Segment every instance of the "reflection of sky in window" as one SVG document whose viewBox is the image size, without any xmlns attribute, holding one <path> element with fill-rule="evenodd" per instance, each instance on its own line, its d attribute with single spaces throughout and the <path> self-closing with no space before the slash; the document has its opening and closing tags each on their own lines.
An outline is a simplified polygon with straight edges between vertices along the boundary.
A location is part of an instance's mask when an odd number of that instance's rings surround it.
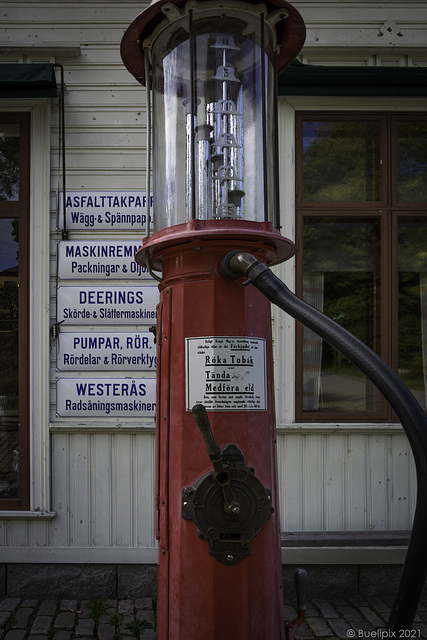
<svg viewBox="0 0 427 640">
<path fill-rule="evenodd" d="M 14 239 L 12 232 L 12 227 L 13 219 L 8 218 L 0 219 L 0 273 L 17 265 L 17 258 L 18 244 Z"/>
<path fill-rule="evenodd" d="M 328 127 L 329 122 L 321 122 L 303 121 L 303 151 L 307 150 L 320 135 L 322 129 Z"/>
</svg>

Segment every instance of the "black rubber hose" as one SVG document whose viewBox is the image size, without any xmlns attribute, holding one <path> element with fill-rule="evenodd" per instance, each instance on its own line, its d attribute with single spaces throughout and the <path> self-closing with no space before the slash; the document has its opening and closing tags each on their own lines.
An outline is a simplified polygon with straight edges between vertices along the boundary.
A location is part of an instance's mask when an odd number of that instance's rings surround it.
<svg viewBox="0 0 427 640">
<path fill-rule="evenodd" d="M 316 309 L 293 294 L 283 282 L 265 265 L 257 261 L 253 255 L 241 252 L 232 252 L 224 259 L 220 268 L 224 276 L 239 277 L 245 275 L 248 279 L 244 284 L 252 283 L 259 290 L 273 303 L 319 335 L 327 342 L 342 353 L 372 381 L 386 398 L 397 415 L 407 435 L 415 460 L 417 479 L 417 499 L 412 531 L 396 595 L 387 624 L 388 629 L 398 631 L 411 628 L 417 609 L 427 574 L 427 417 L 418 402 L 396 373 L 373 351 L 348 331 Z"/>
</svg>

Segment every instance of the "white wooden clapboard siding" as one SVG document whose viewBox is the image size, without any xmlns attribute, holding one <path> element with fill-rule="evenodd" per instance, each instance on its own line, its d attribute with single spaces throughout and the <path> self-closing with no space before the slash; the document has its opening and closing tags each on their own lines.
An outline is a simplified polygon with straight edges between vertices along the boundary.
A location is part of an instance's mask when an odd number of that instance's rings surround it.
<svg viewBox="0 0 427 640">
<path fill-rule="evenodd" d="M 154 522 L 154 448 L 153 421 L 97 419 L 87 423 L 82 419 L 59 419 L 55 414 L 55 343 L 51 342 L 50 375 L 44 362 L 35 390 L 44 389 L 43 378 L 50 379 L 50 434 L 41 417 L 32 427 L 33 476 L 34 509 L 56 512 L 51 518 L 0 518 L 0 547 L 7 547 L 7 557 L 0 561 L 103 562 L 153 561 L 155 557 Z M 13 0 L 4 7 L 0 29 L 0 62 L 58 62 L 64 66 L 65 77 L 67 190 L 133 190 L 145 188 L 144 154 L 146 141 L 145 92 L 123 66 L 119 50 L 121 38 L 128 25 L 149 3 L 111 0 Z M 415 495 L 414 467 L 405 434 L 398 427 L 377 425 L 294 425 L 294 322 L 286 314 L 275 310 L 273 328 L 275 363 L 278 462 L 282 529 L 286 531 L 331 531 L 408 529 L 411 524 Z M 307 22 L 308 36 L 301 60 L 313 64 L 336 64 L 413 66 L 427 64 L 426 44 L 427 3 L 415 1 L 404 5 L 396 0 L 378 3 L 331 0 L 327 3 L 308 0 L 293 1 Z M 48 227 L 46 216 L 50 209 L 50 289 L 43 288 L 40 309 L 50 304 L 51 323 L 55 322 L 56 294 L 56 242 L 61 238 L 56 228 L 56 191 L 61 188 L 58 101 L 52 99 L 46 170 L 50 172 L 50 190 L 33 210 L 35 237 Z M 280 98 L 280 139 L 283 233 L 294 239 L 294 103 Z M 324 108 L 383 108 L 385 102 L 320 100 L 318 104 L 306 98 L 299 103 L 303 109 Z M 293 288 L 294 267 L 292 260 L 278 269 L 280 276 Z M 94 238 L 94 233 L 82 231 L 72 233 L 72 239 Z M 79 56 L 60 53 L 64 47 L 80 48 Z M 387 101 L 387 108 L 405 109 L 404 102 Z M 107 232 L 97 232 L 96 239 L 111 239 Z M 33 166 L 40 158 L 34 148 Z M 419 102 L 408 107 L 420 109 Z"/>
<path fill-rule="evenodd" d="M 53 489 L 53 507 L 57 514 L 53 524 L 52 545 L 78 547 L 154 547 L 153 497 L 154 493 L 153 436 L 136 434 L 77 433 L 67 434 L 55 433 L 53 440 L 53 474 L 56 480 Z"/>
<path fill-rule="evenodd" d="M 410 528 L 413 515 L 416 484 L 412 454 L 405 434 L 400 432 L 370 433 L 346 430 L 342 432 L 321 433 L 317 428 L 313 434 L 309 432 L 291 430 L 278 435 L 279 485 L 281 489 L 280 504 L 282 531 L 341 531 L 400 530 Z"/>
</svg>

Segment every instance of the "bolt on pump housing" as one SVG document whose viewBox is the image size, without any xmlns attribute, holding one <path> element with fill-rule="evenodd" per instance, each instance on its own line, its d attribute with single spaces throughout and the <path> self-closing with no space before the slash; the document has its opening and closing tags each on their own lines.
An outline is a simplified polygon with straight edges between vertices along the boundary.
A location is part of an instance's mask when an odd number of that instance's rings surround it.
<svg viewBox="0 0 427 640">
<path fill-rule="evenodd" d="M 294 244 L 280 234 L 278 182 L 277 113 L 277 76 L 301 50 L 306 32 L 300 13 L 283 0 L 256 3 L 231 0 L 172 1 L 156 0 L 132 22 L 123 37 L 120 53 L 127 68 L 147 89 L 147 119 L 153 114 L 153 234 L 149 225 L 136 261 L 161 274 L 157 327 L 157 402 L 156 535 L 159 541 L 158 640 L 283 640 L 284 636 L 279 513 L 278 506 L 270 303 L 253 287 L 242 287 L 242 278 L 228 278 L 218 267 L 226 254 L 233 251 L 255 252 L 259 261 L 272 266 L 294 255 Z M 148 125 L 147 172 L 150 176 L 150 138 Z"/>
</svg>

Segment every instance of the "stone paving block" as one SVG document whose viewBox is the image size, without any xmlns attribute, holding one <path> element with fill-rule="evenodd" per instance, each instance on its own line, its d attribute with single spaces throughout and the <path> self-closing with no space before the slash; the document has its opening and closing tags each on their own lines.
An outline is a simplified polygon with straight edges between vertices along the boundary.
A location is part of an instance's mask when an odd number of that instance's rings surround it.
<svg viewBox="0 0 427 640">
<path fill-rule="evenodd" d="M 104 624 L 100 624 L 98 627 L 98 632 L 99 640 L 112 640 L 114 639 L 115 631 L 114 627 Z"/>
<path fill-rule="evenodd" d="M 321 599 L 317 599 L 312 601 L 319 609 L 322 615 L 326 618 L 340 618 L 337 612 L 331 604 L 327 600 Z"/>
<path fill-rule="evenodd" d="M 79 616 L 84 617 L 91 617 L 92 615 L 92 609 L 90 605 L 90 601 L 81 601 L 78 608 L 79 614 Z"/>
<path fill-rule="evenodd" d="M 138 612 L 137 610 L 136 618 L 137 620 L 146 621 L 152 624 L 154 624 L 155 620 L 155 615 L 153 611 L 147 610 L 139 610 Z"/>
<path fill-rule="evenodd" d="M 23 607 L 19 607 L 14 614 L 15 621 L 14 622 L 13 627 L 18 629 L 21 628 L 26 628 L 30 617 L 34 612 L 34 608 Z"/>
<path fill-rule="evenodd" d="M 374 627 L 371 624 L 366 621 L 363 621 L 359 622 L 351 622 L 351 625 L 356 632 L 363 631 L 367 634 L 370 634 L 374 631 Z M 366 637 L 370 637 L 371 636 L 367 635 Z"/>
<path fill-rule="evenodd" d="M 111 608 L 115 610 L 117 609 L 118 604 L 118 600 L 116 599 L 111 599 L 111 598 L 105 600 L 105 604 L 107 608 Z"/>
<path fill-rule="evenodd" d="M 30 640 L 49 640 L 48 635 L 42 634 L 35 634 L 37 635 L 32 635 L 30 636 Z"/>
<path fill-rule="evenodd" d="M 374 627 L 378 627 L 379 628 L 384 627 L 384 625 L 385 621 L 383 617 L 379 617 L 371 608 L 367 607 L 360 607 L 360 611 L 365 617 L 367 621 L 371 623 Z"/>
<path fill-rule="evenodd" d="M 5 598 L 7 599 L 3 599 L 0 603 L 0 611 L 14 611 L 17 607 L 20 604 L 21 600 L 20 598 Z"/>
<path fill-rule="evenodd" d="M 54 628 L 61 628 L 70 629 L 74 626 L 75 618 L 75 613 L 68 611 L 60 612 L 56 617 L 54 624 Z"/>
<path fill-rule="evenodd" d="M 319 617 L 315 618 L 311 617 L 306 618 L 306 622 L 308 626 L 311 630 L 316 638 L 321 638 L 330 636 L 331 632 L 331 629 L 327 623 L 323 619 Z"/>
<path fill-rule="evenodd" d="M 123 633 L 127 631 L 128 631 L 127 625 L 133 621 L 134 620 L 133 616 L 131 616 L 127 615 L 126 617 L 125 615 L 120 623 L 120 631 Z"/>
<path fill-rule="evenodd" d="M 327 621 L 335 635 L 338 638 L 346 640 L 348 639 L 348 632 L 352 627 L 343 619 L 332 618 L 334 619 L 328 619 Z"/>
<path fill-rule="evenodd" d="M 89 637 L 94 636 L 93 631 L 94 633 L 95 622 L 93 619 L 87 618 L 83 618 L 78 620 L 76 631 L 76 636 L 87 636 Z"/>
<path fill-rule="evenodd" d="M 351 622 L 356 621 L 362 621 L 362 617 L 361 615 L 354 607 L 346 605 L 338 605 L 337 608 L 340 614 L 347 620 Z"/>
<path fill-rule="evenodd" d="M 57 601 L 53 600 L 45 600 L 43 601 L 42 601 L 38 610 L 38 615 L 54 615 L 56 612 L 58 604 Z"/>
<path fill-rule="evenodd" d="M 72 632 L 68 630 L 60 629 L 62 630 L 57 630 L 54 636 L 53 635 L 53 640 L 70 640 L 72 635 Z"/>
<path fill-rule="evenodd" d="M 130 615 L 133 615 L 134 611 L 134 604 L 132 600 L 127 599 L 125 600 L 120 600 L 118 604 L 118 610 L 121 614 L 122 613 Z"/>
<path fill-rule="evenodd" d="M 66 611 L 71 611 L 75 612 L 78 608 L 78 601 L 76 600 L 63 599 L 62 601 L 61 599 L 60 606 L 61 610 Z"/>
<path fill-rule="evenodd" d="M 12 630 L 8 631 L 4 638 L 4 640 L 22 640 L 24 639 L 26 634 L 26 630 Z"/>
<path fill-rule="evenodd" d="M 157 634 L 155 630 L 145 630 L 142 637 L 143 640 L 156 640 L 157 638 Z"/>
<path fill-rule="evenodd" d="M 1 629 L 13 614 L 9 611 L 0 611 L 0 627 Z"/>
<path fill-rule="evenodd" d="M 21 606 L 26 607 L 30 607 L 35 608 L 38 604 L 38 600 L 36 599 L 26 599 L 22 601 Z"/>
<path fill-rule="evenodd" d="M 52 616 L 42 616 L 38 615 L 35 619 L 32 625 L 31 630 L 31 634 L 47 634 L 51 625 L 52 620 Z"/>
<path fill-rule="evenodd" d="M 295 635 L 295 640 L 312 640 L 314 637 L 312 633 L 309 630 L 305 623 L 304 623 L 296 630 Z"/>
<path fill-rule="evenodd" d="M 110 610 L 107 614 L 100 616 L 99 621 L 100 624 L 109 624 L 110 618 L 112 614 L 113 616 L 116 612 L 115 610 L 111 609 Z"/>
<path fill-rule="evenodd" d="M 135 605 L 136 609 L 148 609 L 152 610 L 152 598 L 148 597 L 144 598 L 139 598 L 135 600 Z"/>
</svg>

